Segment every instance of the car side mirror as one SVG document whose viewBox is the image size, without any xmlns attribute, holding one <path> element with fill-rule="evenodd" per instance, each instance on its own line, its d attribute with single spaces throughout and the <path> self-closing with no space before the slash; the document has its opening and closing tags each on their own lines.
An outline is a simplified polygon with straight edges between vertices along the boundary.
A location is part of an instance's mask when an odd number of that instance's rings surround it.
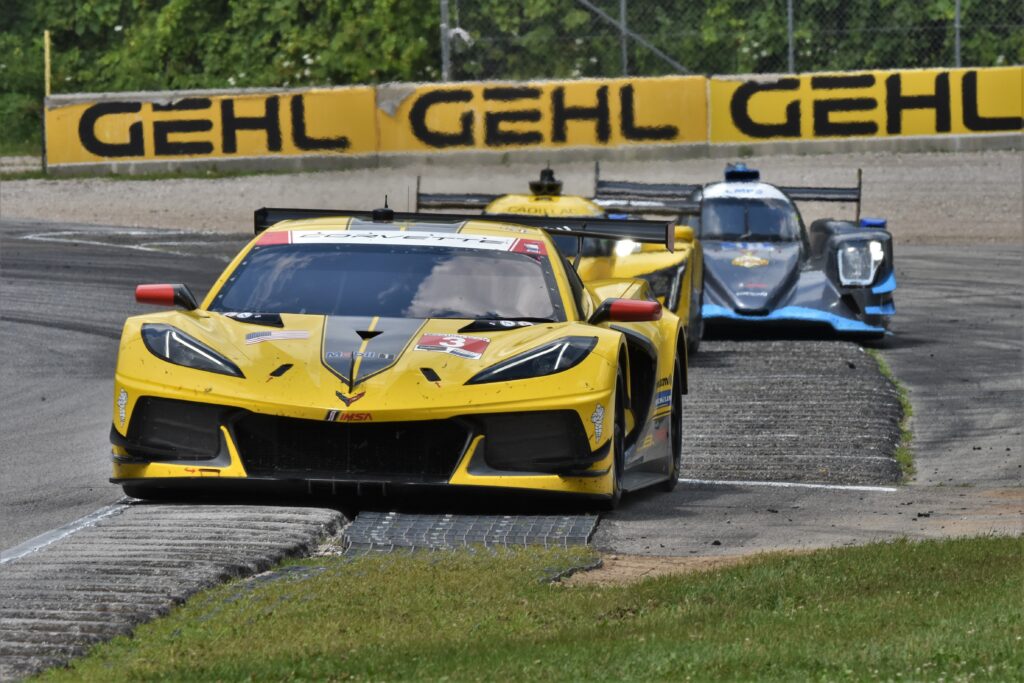
<svg viewBox="0 0 1024 683">
<path fill-rule="evenodd" d="M 674 238 L 675 242 L 692 242 L 695 236 L 693 228 L 687 225 L 676 225 L 674 229 Z"/>
<path fill-rule="evenodd" d="M 145 284 L 136 286 L 135 295 L 136 302 L 146 304 L 165 306 L 177 306 L 190 311 L 198 308 L 198 304 L 194 295 L 188 286 L 184 284 Z"/>
<path fill-rule="evenodd" d="M 659 320 L 662 316 L 662 305 L 656 301 L 652 301 L 629 299 L 614 298 L 605 300 L 601 303 L 590 318 L 588 322 L 596 325 L 607 321 L 616 322 L 650 322 Z"/>
</svg>

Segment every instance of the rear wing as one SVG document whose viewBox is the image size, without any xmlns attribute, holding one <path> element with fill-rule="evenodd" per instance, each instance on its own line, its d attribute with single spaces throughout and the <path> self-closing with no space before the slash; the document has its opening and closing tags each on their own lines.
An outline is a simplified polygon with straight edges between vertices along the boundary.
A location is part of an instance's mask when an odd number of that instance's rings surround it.
<svg viewBox="0 0 1024 683">
<path fill-rule="evenodd" d="M 420 176 L 417 175 L 415 201 L 413 210 L 417 212 L 426 209 L 436 210 L 443 209 L 478 210 L 482 212 L 492 202 L 502 195 L 479 193 L 423 193 L 420 189 Z"/>
<path fill-rule="evenodd" d="M 795 201 L 835 202 L 854 203 L 856 207 L 856 221 L 859 222 L 861 215 L 862 183 L 862 169 L 857 169 L 857 184 L 853 187 L 812 187 L 790 186 L 778 186 L 778 189 Z"/>
<path fill-rule="evenodd" d="M 595 182 L 594 201 L 608 211 L 636 212 L 653 214 L 700 215 L 700 202 L 691 199 L 694 193 L 702 189 L 703 185 L 678 183 L 647 183 L 601 179 L 599 164 L 595 163 Z M 854 203 L 856 207 L 856 221 L 860 220 L 862 189 L 862 170 L 858 169 L 856 187 L 825 187 L 777 186 L 793 201 L 838 202 Z M 750 179 L 757 179 L 756 174 Z"/>
<path fill-rule="evenodd" d="M 675 183 L 647 183 L 601 179 L 599 162 L 595 162 L 595 173 L 594 202 L 609 212 L 640 213 L 677 216 L 682 215 L 698 215 L 700 211 L 700 202 L 690 199 L 694 192 L 701 189 L 702 185 Z"/>
<path fill-rule="evenodd" d="M 587 238 L 617 240 L 629 239 L 635 242 L 664 245 L 669 252 L 674 251 L 675 239 L 675 222 L 644 220 L 617 220 L 598 218 L 545 217 L 514 215 L 443 214 L 394 212 L 389 209 L 361 210 L 306 209 L 288 208 L 261 208 L 254 212 L 254 231 L 257 235 L 281 221 L 325 217 L 352 218 L 381 224 L 414 222 L 438 224 L 455 224 L 469 221 L 519 225 L 542 229 L 555 236 L 572 236 L 581 239 Z"/>
</svg>

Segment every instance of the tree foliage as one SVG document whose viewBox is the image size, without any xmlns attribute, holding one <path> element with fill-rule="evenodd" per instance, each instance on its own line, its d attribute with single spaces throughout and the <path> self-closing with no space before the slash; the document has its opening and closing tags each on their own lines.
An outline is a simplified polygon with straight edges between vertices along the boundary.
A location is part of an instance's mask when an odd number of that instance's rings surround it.
<svg viewBox="0 0 1024 683">
<path fill-rule="evenodd" d="M 435 80 L 440 77 L 439 10 L 435 0 L 19 0 L 3 0 L 0 11 L 0 146 L 38 138 L 43 87 L 42 31 L 49 28 L 53 37 L 53 92 L 158 90 L 169 89 L 320 85 Z M 620 31 L 576 0 L 450 0 L 452 25 L 460 29 L 452 36 L 452 76 L 458 79 L 509 79 L 614 76 L 622 73 Z M 954 0 L 880 0 L 871 3 L 840 0 L 794 0 L 796 70 L 952 66 Z M 628 0 L 627 24 L 692 73 L 742 73 L 784 71 L 787 64 L 786 0 Z M 962 0 L 964 65 L 1014 64 L 1024 62 L 1024 4 L 1019 0 Z M 654 76 L 677 72 L 668 62 L 635 41 L 628 41 L 629 73 Z M 617 21 L 618 0 L 589 0 Z"/>
<path fill-rule="evenodd" d="M 467 32 L 469 39 L 455 38 L 454 74 L 467 78 L 597 76 L 622 74 L 618 0 L 589 0 L 613 20 L 600 19 L 575 0 L 523 0 L 515 4 L 500 0 L 451 0 L 456 10 L 452 21 Z M 794 63 L 797 71 L 954 66 L 954 0 L 880 0 L 876 2 L 850 2 L 846 0 L 794 0 Z M 785 72 L 788 66 L 787 0 L 627 0 L 627 25 L 692 73 L 709 74 Z M 962 64 L 980 66 L 1024 62 L 1024 4 L 1018 0 L 962 0 Z M 671 64 L 644 46 L 630 39 L 628 51 L 629 74 L 660 75 L 678 72 Z"/>
</svg>

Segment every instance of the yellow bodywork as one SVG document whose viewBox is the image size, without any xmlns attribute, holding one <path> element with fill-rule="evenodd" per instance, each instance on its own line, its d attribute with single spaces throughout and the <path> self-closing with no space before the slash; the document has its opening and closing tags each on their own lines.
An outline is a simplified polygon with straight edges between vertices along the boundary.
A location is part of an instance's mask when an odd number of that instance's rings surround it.
<svg viewBox="0 0 1024 683">
<path fill-rule="evenodd" d="M 614 253 L 608 256 L 581 258 L 578 269 L 580 277 L 586 282 L 611 278 L 637 278 L 667 269 L 683 269 L 678 295 L 673 302 L 672 310 L 688 328 L 699 312 L 699 295 L 703 288 L 703 255 L 700 243 L 693 235 L 692 230 L 686 229 L 684 238 L 675 243 L 673 253 L 661 246 L 651 244 L 635 245 L 632 251 L 624 254 Z M 509 194 L 498 198 L 489 204 L 485 210 L 485 214 L 563 217 L 605 217 L 604 209 L 589 199 L 572 195 Z M 670 303 L 667 296 L 657 296 L 662 305 Z"/>
<path fill-rule="evenodd" d="M 127 439 L 136 405 L 145 396 L 230 407 L 253 413 L 316 421 L 388 423 L 526 411 L 571 410 L 577 413 L 594 453 L 611 443 L 617 372 L 624 373 L 627 393 L 632 392 L 625 329 L 647 340 L 657 350 L 656 377 L 661 384 L 670 383 L 683 336 L 677 317 L 667 312 L 656 322 L 588 324 L 586 320 L 606 297 L 646 299 L 648 286 L 640 281 L 604 282 L 599 289 L 585 288 L 578 311 L 563 264 L 552 262 L 567 320 L 479 334 L 490 340 L 481 358 L 475 359 L 417 349 L 415 341 L 423 334 L 456 335 L 470 320 L 428 318 L 422 323 L 390 366 L 349 388 L 322 360 L 327 316 L 281 313 L 282 328 L 303 337 L 246 344 L 246 335 L 262 328 L 210 310 L 219 290 L 253 247 L 266 235 L 296 230 L 348 231 L 349 218 L 324 218 L 280 222 L 248 244 L 221 275 L 199 308 L 193 311 L 169 310 L 127 319 L 119 347 L 113 399 L 113 427 L 117 437 Z M 469 466 L 486 439 L 478 434 L 468 445 L 447 484 L 465 486 L 505 487 L 605 496 L 612 494 L 612 448 L 583 475 L 472 473 Z M 216 463 L 146 460 L 120 446 L 113 447 L 113 481 L 124 484 L 162 478 L 172 484 L 205 478 L 241 480 L 247 478 L 243 455 L 229 425 L 219 427 L 227 455 Z M 594 349 L 577 367 L 547 376 L 483 384 L 466 384 L 467 380 L 485 368 L 548 342 L 574 335 L 598 338 Z M 162 323 L 177 328 L 229 359 L 245 374 L 242 378 L 173 364 L 147 349 L 140 332 L 146 323 Z M 635 444 L 628 461 L 649 470 L 671 450 L 661 434 L 671 407 L 652 404 L 646 417 L 627 411 L 626 422 Z M 556 253 L 548 234 L 538 229 L 484 222 L 466 222 L 459 234 L 526 238 L 545 242 L 549 253 Z M 627 405 L 640 406 L 647 397 L 633 396 Z M 422 370 L 431 368 L 440 379 L 432 382 Z M 292 369 L 280 376 L 273 373 L 285 363 Z M 408 230 L 411 226 L 395 224 L 390 230 Z"/>
</svg>

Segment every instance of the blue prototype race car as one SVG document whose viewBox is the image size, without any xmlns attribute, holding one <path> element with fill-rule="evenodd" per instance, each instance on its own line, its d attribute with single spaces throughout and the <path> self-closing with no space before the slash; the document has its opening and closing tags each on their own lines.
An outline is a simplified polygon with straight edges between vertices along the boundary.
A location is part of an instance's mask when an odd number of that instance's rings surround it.
<svg viewBox="0 0 1024 683">
<path fill-rule="evenodd" d="M 638 214 L 666 214 L 687 215 L 704 247 L 704 285 L 703 318 L 708 327 L 723 323 L 735 325 L 826 325 L 840 335 L 867 339 L 884 337 L 895 308 L 892 296 L 896 288 L 892 241 L 884 219 L 860 218 L 861 174 L 855 187 L 782 187 L 760 182 L 760 173 L 741 164 L 727 165 L 724 181 L 701 185 L 600 180 L 596 177 L 595 202 L 607 209 Z M 856 220 L 816 219 L 807 229 L 794 201 L 856 203 Z"/>
</svg>

